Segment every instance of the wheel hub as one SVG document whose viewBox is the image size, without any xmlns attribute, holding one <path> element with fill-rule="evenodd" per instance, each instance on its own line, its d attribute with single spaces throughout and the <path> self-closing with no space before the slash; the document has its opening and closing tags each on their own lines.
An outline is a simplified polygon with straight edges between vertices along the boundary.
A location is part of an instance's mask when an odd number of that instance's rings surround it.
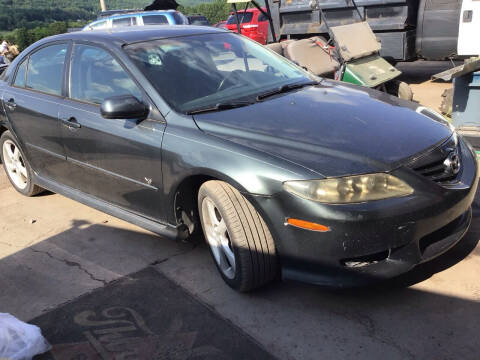
<svg viewBox="0 0 480 360">
<path fill-rule="evenodd" d="M 232 279 L 235 277 L 236 265 L 235 257 L 232 244 L 228 232 L 224 218 L 221 215 L 214 203 L 210 198 L 207 197 L 202 200 L 202 217 L 206 239 L 212 251 L 215 261 L 222 272 L 227 278 Z"/>
<path fill-rule="evenodd" d="M 28 173 L 26 167 L 19 149 L 14 142 L 10 140 L 6 140 L 3 145 L 3 158 L 5 162 L 5 167 L 10 179 L 11 179 L 15 186 L 22 190 L 26 188 L 28 183 Z"/>
</svg>

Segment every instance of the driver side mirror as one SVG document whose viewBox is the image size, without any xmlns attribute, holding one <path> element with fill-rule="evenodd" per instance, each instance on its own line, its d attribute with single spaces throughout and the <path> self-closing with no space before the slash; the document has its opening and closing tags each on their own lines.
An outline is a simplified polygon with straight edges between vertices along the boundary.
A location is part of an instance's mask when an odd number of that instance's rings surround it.
<svg viewBox="0 0 480 360">
<path fill-rule="evenodd" d="M 101 107 L 101 114 L 103 118 L 108 119 L 128 119 L 145 120 L 149 113 L 149 107 L 144 103 L 140 101 L 135 97 L 131 95 L 123 95 L 119 96 L 115 96 L 107 98 L 102 102 Z"/>
</svg>

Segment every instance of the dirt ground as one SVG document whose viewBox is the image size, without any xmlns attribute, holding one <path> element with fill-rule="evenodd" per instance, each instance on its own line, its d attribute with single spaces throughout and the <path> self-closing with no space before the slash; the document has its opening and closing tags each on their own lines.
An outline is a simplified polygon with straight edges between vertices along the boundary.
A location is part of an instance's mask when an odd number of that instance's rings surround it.
<svg viewBox="0 0 480 360">
<path fill-rule="evenodd" d="M 54 346 L 54 351 L 41 359 L 120 359 L 120 351 L 101 336 L 114 332 L 139 359 L 153 358 L 153 348 L 165 359 L 267 359 L 269 354 L 278 359 L 448 359 L 477 360 L 480 346 L 480 244 L 480 210 L 476 207 L 471 228 L 463 240 L 447 253 L 384 286 L 340 292 L 303 284 L 277 282 L 265 289 L 248 295 L 235 293 L 223 283 L 204 244 L 197 245 L 170 241 L 56 194 L 47 193 L 33 198 L 23 197 L 14 191 L 1 170 L 0 178 L 0 312 L 9 312 L 23 320 L 37 323 Z M 428 83 L 428 73 L 436 71 L 438 65 L 421 64 L 399 66 L 412 84 L 416 100 L 435 109 L 440 103 L 439 94 L 451 84 Z M 116 329 L 114 322 L 132 324 L 131 333 Z"/>
<path fill-rule="evenodd" d="M 452 84 L 444 82 L 432 82 L 430 79 L 432 75 L 436 74 L 452 67 L 453 65 L 449 62 L 418 61 L 413 63 L 400 63 L 396 65 L 403 73 L 401 77 L 403 81 L 409 83 L 414 94 L 414 100 L 426 106 L 438 111 L 442 100 L 441 97 L 442 93 L 447 89 L 452 88 Z"/>
</svg>

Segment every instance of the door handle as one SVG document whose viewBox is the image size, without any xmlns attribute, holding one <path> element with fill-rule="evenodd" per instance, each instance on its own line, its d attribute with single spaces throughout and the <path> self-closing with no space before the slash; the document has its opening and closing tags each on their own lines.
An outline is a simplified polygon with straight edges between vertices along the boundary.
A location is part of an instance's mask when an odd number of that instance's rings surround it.
<svg viewBox="0 0 480 360">
<path fill-rule="evenodd" d="M 71 117 L 67 119 L 62 119 L 62 123 L 66 126 L 70 128 L 75 129 L 81 128 L 81 124 L 77 122 L 76 118 L 75 117 Z"/>
<path fill-rule="evenodd" d="M 16 109 L 17 105 L 14 100 L 13 98 L 9 99 L 5 104 L 5 105 L 10 111 L 14 111 Z"/>
</svg>

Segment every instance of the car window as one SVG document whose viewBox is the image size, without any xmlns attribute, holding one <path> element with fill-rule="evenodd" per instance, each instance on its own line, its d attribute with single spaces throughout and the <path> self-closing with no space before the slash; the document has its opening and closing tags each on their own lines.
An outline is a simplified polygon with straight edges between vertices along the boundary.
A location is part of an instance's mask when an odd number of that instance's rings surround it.
<svg viewBox="0 0 480 360">
<path fill-rule="evenodd" d="M 173 11 L 172 16 L 174 19 L 176 24 L 180 25 L 184 24 L 188 24 L 188 19 L 182 14 L 178 12 L 174 12 Z"/>
<path fill-rule="evenodd" d="M 76 45 L 74 49 L 74 54 L 72 62 L 70 89 L 70 97 L 73 99 L 96 104 L 101 104 L 103 100 L 109 97 L 123 95 L 132 95 L 141 100 L 142 95 L 140 90 L 132 79 L 128 75 L 119 63 L 106 51 L 100 48 L 86 45 Z"/>
<path fill-rule="evenodd" d="M 258 18 L 258 22 L 268 21 L 268 19 L 264 14 L 260 13 Z"/>
<path fill-rule="evenodd" d="M 127 17 L 125 18 L 113 19 L 112 22 L 112 26 L 113 28 L 125 26 L 131 26 L 132 24 L 132 19 L 131 17 Z"/>
<path fill-rule="evenodd" d="M 240 24 L 241 23 L 247 23 L 251 21 L 253 17 L 253 12 L 238 12 L 238 16 Z M 234 13 L 232 16 L 231 14 L 227 21 L 227 24 L 236 24 L 236 19 Z"/>
<path fill-rule="evenodd" d="M 144 25 L 154 25 L 165 24 L 169 24 L 167 17 L 163 15 L 146 15 L 142 17 L 143 19 Z"/>
<path fill-rule="evenodd" d="M 27 73 L 26 87 L 30 89 L 41 91 L 50 94 L 60 96 L 62 92 L 62 80 L 63 68 L 68 45 L 66 44 L 59 44 L 48 46 L 32 54 L 29 59 L 29 63 Z"/>
<path fill-rule="evenodd" d="M 14 83 L 14 86 L 21 87 L 25 87 L 25 79 L 27 64 L 28 61 L 26 59 L 18 68 Z"/>
<path fill-rule="evenodd" d="M 188 18 L 191 25 L 195 25 L 210 26 L 210 24 L 206 17 L 202 16 L 192 16 Z"/>
<path fill-rule="evenodd" d="M 98 22 L 89 26 L 91 27 L 89 28 L 94 29 L 99 29 L 103 28 L 107 26 L 107 21 L 102 21 Z"/>
</svg>

